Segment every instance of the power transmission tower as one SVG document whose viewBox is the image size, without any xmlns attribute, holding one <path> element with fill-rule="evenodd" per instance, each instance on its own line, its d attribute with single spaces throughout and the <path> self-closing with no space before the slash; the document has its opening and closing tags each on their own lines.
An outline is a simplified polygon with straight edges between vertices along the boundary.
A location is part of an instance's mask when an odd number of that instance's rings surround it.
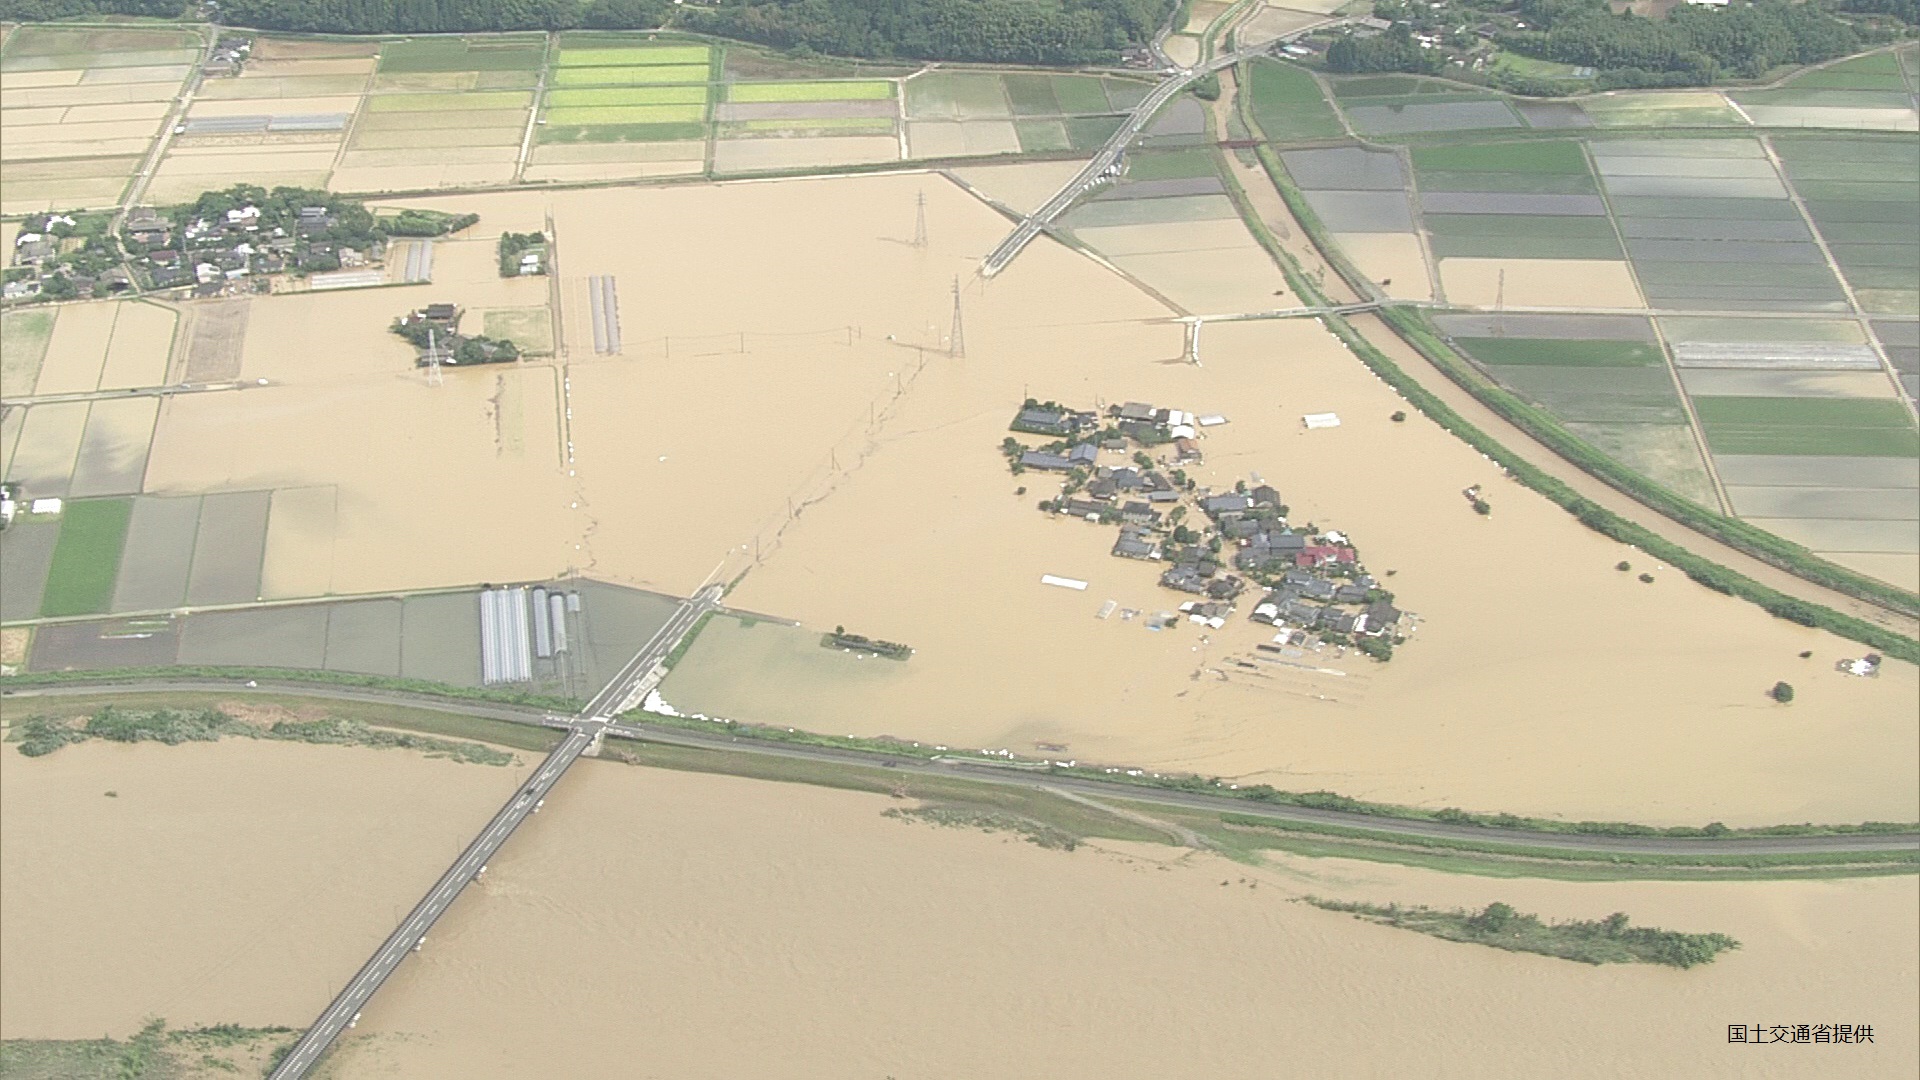
<svg viewBox="0 0 1920 1080">
<path fill-rule="evenodd" d="M 924 192 L 918 192 L 916 198 L 916 207 L 917 213 L 915 231 L 911 244 L 914 248 L 921 249 L 927 248 L 929 244 L 926 215 L 926 201 Z"/>
<path fill-rule="evenodd" d="M 965 352 L 962 318 L 960 284 L 957 274 L 953 280 L 953 315 L 949 346 L 949 357 L 964 358 Z"/>
</svg>

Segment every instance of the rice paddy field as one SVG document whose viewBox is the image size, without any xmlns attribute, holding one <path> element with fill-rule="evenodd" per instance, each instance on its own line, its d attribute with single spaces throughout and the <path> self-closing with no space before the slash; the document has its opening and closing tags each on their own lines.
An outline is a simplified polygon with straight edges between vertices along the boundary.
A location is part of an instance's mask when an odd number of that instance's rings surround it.
<svg viewBox="0 0 1920 1080">
<path fill-rule="evenodd" d="M 1072 237 L 1172 307 L 1185 315 L 1268 310 L 1293 305 L 1279 270 L 1247 229 L 1227 194 L 1212 151 L 1188 149 L 1135 153 L 1122 180 L 1101 187 L 1095 197 L 1072 209 L 1061 221 Z"/>
<path fill-rule="evenodd" d="M 205 41 L 197 31 L 165 29 L 108 29 L 31 25 L 13 30 L 0 51 L 0 213 L 25 214 L 55 209 L 115 206 L 166 122 L 169 112 L 199 59 Z"/>
<path fill-rule="evenodd" d="M 909 157 L 934 158 L 981 154 L 1086 151 L 1099 147 L 1119 126 L 1122 114 L 1136 106 L 1151 88 L 1148 83 L 1128 79 L 1077 74 L 928 71 L 903 81 Z"/>
<path fill-rule="evenodd" d="M 1319 86 L 1307 71 L 1268 61 L 1251 68 L 1251 112 L 1335 246 L 1392 297 L 1419 296 L 1403 283 L 1432 279 L 1432 296 L 1455 308 L 1435 323 L 1495 381 L 1551 413 L 1584 440 L 1689 499 L 1757 524 L 1834 560 L 1906 587 L 1920 586 L 1920 455 L 1912 404 L 1920 369 L 1920 152 L 1911 136 L 1906 57 L 1887 50 L 1808 72 L 1773 91 L 1620 93 L 1560 102 L 1511 102 L 1516 120 L 1440 81 L 1394 75 L 1333 79 L 1332 106 L 1364 144 L 1335 145 Z"/>
</svg>

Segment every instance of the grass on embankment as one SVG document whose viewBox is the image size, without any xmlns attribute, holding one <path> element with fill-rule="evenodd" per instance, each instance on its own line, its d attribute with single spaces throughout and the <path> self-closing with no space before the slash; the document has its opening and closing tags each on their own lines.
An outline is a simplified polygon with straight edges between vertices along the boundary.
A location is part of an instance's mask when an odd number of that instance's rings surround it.
<svg viewBox="0 0 1920 1080">
<path fill-rule="evenodd" d="M 564 732 L 539 726 L 395 704 L 312 698 L 293 694 L 276 694 L 251 691 L 242 695 L 200 691 L 161 691 L 137 694 L 98 694 L 16 699 L 8 704 L 10 727 L 20 722 L 13 717 L 36 715 L 77 722 L 104 709 L 193 711 L 215 709 L 230 703 L 281 708 L 303 717 L 322 716 L 330 720 L 546 753 L 564 738 Z"/>
<path fill-rule="evenodd" d="M 208 1080 L 213 1077 L 262 1076 L 291 1048 L 299 1034 L 297 1029 L 282 1027 L 249 1028 L 226 1024 L 182 1030 L 167 1030 L 164 1021 L 155 1019 L 126 1040 L 107 1038 L 80 1040 L 12 1039 L 0 1041 L 0 1080 Z"/>
<path fill-rule="evenodd" d="M 1177 843 L 1184 834 L 1197 835 L 1206 846 L 1241 862 L 1258 863 L 1266 850 L 1316 857 L 1352 858 L 1484 876 L 1578 880 L 1699 879 L 1725 880 L 1855 876 L 1913 872 L 1920 867 L 1920 854 L 1906 852 L 1824 855 L 1728 854 L 1621 854 L 1400 836 L 1342 827 L 1282 821 L 1129 799 L 1124 789 L 1085 803 L 1030 788 L 959 777 L 919 775 L 867 765 L 609 739 L 602 756 L 632 764 L 893 795 L 932 803 L 931 812 L 898 813 L 942 823 L 1004 828 L 1045 846 L 1071 849 L 1077 841 L 1095 838 Z"/>
<path fill-rule="evenodd" d="M 508 766 L 517 759 L 510 753 L 476 743 L 460 742 L 372 727 L 353 721 L 330 718 L 276 720 L 266 724 L 250 723 L 217 709 L 187 710 L 137 710 L 109 706 L 81 720 L 34 715 L 10 723 L 7 736 L 28 757 L 44 756 L 72 744 L 97 738 L 122 743 L 157 742 L 172 746 L 188 742 L 213 742 L 230 736 L 306 743 L 407 749 L 470 763 Z"/>
<path fill-rule="evenodd" d="M 1510 951 L 1534 953 L 1596 965 L 1610 963 L 1649 963 L 1684 968 L 1712 962 L 1720 952 L 1740 947 L 1736 940 L 1720 933 L 1688 933 L 1632 926 L 1625 913 L 1615 913 L 1606 919 L 1547 923 L 1498 901 L 1477 912 L 1343 902 L 1307 896 L 1306 902 L 1322 909 L 1349 913 L 1364 920 L 1412 930 L 1453 941 L 1480 944 Z"/>
</svg>

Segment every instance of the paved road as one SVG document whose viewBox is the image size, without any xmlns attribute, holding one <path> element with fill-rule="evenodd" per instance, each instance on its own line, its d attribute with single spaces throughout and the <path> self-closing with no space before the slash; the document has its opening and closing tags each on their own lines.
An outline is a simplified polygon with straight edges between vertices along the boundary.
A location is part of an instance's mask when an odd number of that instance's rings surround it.
<svg viewBox="0 0 1920 1080">
<path fill-rule="evenodd" d="M 1128 116 L 1121 126 L 1084 167 L 1053 196 L 1027 217 L 982 261 L 980 276 L 991 278 L 1007 266 L 1034 239 L 1074 202 L 1117 164 L 1128 146 L 1164 104 L 1205 76 L 1267 52 L 1298 37 L 1346 20 L 1329 20 L 1259 45 L 1223 54 L 1193 68 L 1179 70 L 1158 85 Z"/>
<path fill-rule="evenodd" d="M 324 1011 L 270 1076 L 270 1080 L 297 1080 L 316 1064 L 342 1032 L 354 1023 L 364 1007 L 410 951 L 424 944 L 428 931 L 526 818 L 536 811 L 551 788 L 608 727 L 609 713 L 651 682 L 654 670 L 706 613 L 716 607 L 723 591 L 715 585 L 684 603 L 578 716 L 568 720 L 540 713 L 537 724 L 567 729 L 567 735 L 549 754 L 526 785 L 517 791 Z"/>
<path fill-rule="evenodd" d="M 232 381 L 213 383 L 188 383 L 158 386 L 55 393 L 0 400 L 1 405 L 38 405 L 58 403 L 85 402 L 134 397 L 159 397 L 238 390 L 264 385 L 264 382 L 243 382 Z"/>
<path fill-rule="evenodd" d="M 427 932 L 526 817 L 536 811 L 547 793 L 592 741 L 603 724 L 580 720 L 543 762 L 529 782 L 518 789 L 340 993 L 271 1074 L 269 1080 L 293 1080 L 304 1075 L 330 1047 L 336 1038 L 359 1018 L 360 1011 L 411 951 L 425 943 Z"/>
<path fill-rule="evenodd" d="M 1238 814 L 1284 823 L 1293 822 L 1340 826 L 1395 836 L 1448 839 L 1552 849 L 1641 854 L 1826 854 L 1920 850 L 1920 834 L 1863 834 L 1796 837 L 1692 838 L 1591 836 L 1396 819 L 1350 812 L 1258 803 L 1241 799 L 1027 771 L 963 757 L 928 759 L 734 737 L 716 725 L 713 732 L 650 724 L 630 716 L 606 726 L 607 735 L 673 745 L 757 755 L 886 767 L 923 775 L 961 776 L 970 780 L 1158 805 Z M 259 683 L 255 688 L 238 687 L 232 682 L 187 680 L 95 685 L 70 684 L 11 692 L 20 697 L 150 693 L 170 691 L 249 692 L 397 704 L 524 724 L 572 726 L 535 708 L 481 702 L 465 702 L 389 691 L 309 683 Z"/>
</svg>

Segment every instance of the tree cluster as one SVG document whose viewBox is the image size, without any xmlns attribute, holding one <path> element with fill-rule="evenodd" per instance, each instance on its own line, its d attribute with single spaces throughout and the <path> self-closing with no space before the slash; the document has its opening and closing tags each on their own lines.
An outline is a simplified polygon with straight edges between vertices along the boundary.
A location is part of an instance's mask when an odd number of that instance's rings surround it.
<svg viewBox="0 0 1920 1080">
<path fill-rule="evenodd" d="M 272 30 L 344 33 L 400 33 L 562 30 L 582 27 L 644 29 L 660 26 L 670 10 L 665 0 L 225 0 L 220 20 L 233 25 Z"/>
<path fill-rule="evenodd" d="M 1369 38 L 1350 34 L 1341 37 L 1329 47 L 1325 63 L 1330 71 L 1344 73 L 1400 72 L 1426 74 L 1436 71 L 1444 60 L 1438 50 L 1424 49 L 1405 25 L 1396 25 L 1389 31 Z"/>
<path fill-rule="evenodd" d="M 865 57 L 895 57 L 991 62 L 1074 64 L 1111 59 L 1125 46 L 1150 39 L 1168 10 L 1160 0 L 764 0 L 725 0 L 713 7 L 682 8 L 684 23 L 693 29 L 789 49 Z"/>
<path fill-rule="evenodd" d="M 1706 84 L 1723 74 L 1756 79 L 1778 65 L 1816 63 L 1859 50 L 1865 43 L 1859 31 L 1817 5 L 1768 0 L 1720 9 L 1688 5 L 1674 9 L 1664 20 L 1612 14 L 1605 0 L 1521 0 L 1519 11 L 1531 29 L 1502 35 L 1501 44 L 1515 52 L 1601 70 L 1603 86 Z"/>
<path fill-rule="evenodd" d="M 187 4 L 182 0 L 0 0 L 0 21 L 50 21 L 100 15 L 120 15 L 167 19 L 183 17 Z"/>
</svg>

